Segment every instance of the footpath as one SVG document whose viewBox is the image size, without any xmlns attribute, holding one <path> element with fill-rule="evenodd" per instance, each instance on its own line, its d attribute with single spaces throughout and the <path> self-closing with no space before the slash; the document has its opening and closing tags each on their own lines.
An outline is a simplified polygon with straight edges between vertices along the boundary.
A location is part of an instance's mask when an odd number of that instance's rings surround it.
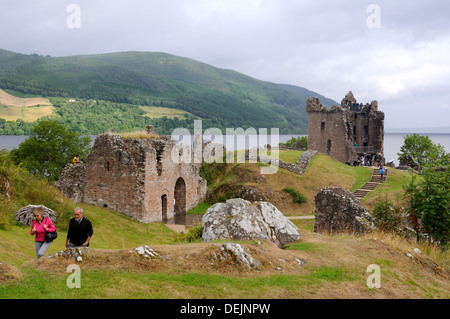
<svg viewBox="0 0 450 319">
<path fill-rule="evenodd" d="M 386 181 L 388 176 L 388 169 L 385 169 L 385 174 L 384 172 L 383 180 L 381 180 L 381 176 L 379 172 L 379 169 L 374 167 L 372 170 L 372 176 L 370 181 L 365 184 L 359 189 L 354 191 L 354 196 L 361 200 L 363 198 L 372 191 L 376 189 L 378 186 Z"/>
</svg>

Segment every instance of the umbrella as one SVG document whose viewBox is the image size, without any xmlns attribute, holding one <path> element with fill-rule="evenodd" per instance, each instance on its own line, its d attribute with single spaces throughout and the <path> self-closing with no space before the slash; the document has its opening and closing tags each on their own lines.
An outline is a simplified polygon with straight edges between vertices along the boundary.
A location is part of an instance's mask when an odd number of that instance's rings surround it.
<svg viewBox="0 0 450 319">
<path fill-rule="evenodd" d="M 34 209 L 40 207 L 42 208 L 44 212 L 43 216 L 48 218 L 53 222 L 57 221 L 56 220 L 56 212 L 42 205 L 29 205 L 27 206 L 22 208 L 15 212 L 15 219 L 20 222 L 26 225 L 31 226 L 33 219 L 34 219 L 33 212 Z"/>
</svg>

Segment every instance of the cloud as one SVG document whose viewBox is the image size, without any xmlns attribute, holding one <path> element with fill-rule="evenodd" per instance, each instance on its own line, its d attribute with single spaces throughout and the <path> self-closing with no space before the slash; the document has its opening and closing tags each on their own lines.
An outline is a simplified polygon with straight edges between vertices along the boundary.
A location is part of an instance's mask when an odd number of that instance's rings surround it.
<svg viewBox="0 0 450 319">
<path fill-rule="evenodd" d="M 447 85 L 450 81 L 450 18 L 450 2 L 438 0 L 421 1 L 353 0 L 332 1 L 264 0 L 175 0 L 159 1 L 79 0 L 63 1 L 59 0 L 33 1 L 1 0 L 0 5 L 0 48 L 22 53 L 35 53 L 56 56 L 138 50 L 143 51 L 160 51 L 188 57 L 219 67 L 236 70 L 262 80 L 302 86 L 339 101 L 351 89 L 360 101 L 380 100 L 380 109 L 386 112 L 386 126 L 427 126 L 440 125 L 449 118 Z M 67 28 L 67 5 L 76 3 L 81 8 L 81 29 Z M 369 28 L 367 22 L 373 12 L 367 9 L 373 3 L 379 8 L 380 28 Z M 431 100 L 425 117 L 420 107 Z"/>
</svg>

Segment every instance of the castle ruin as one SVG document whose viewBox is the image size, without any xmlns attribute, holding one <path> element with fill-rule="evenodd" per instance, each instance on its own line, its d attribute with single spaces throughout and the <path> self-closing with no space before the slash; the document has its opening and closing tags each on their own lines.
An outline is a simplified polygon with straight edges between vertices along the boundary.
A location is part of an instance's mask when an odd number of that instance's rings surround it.
<svg viewBox="0 0 450 319">
<path fill-rule="evenodd" d="M 82 202 L 102 207 L 106 207 L 145 223 L 160 221 L 165 221 L 173 216 L 175 211 L 177 217 L 185 216 L 186 211 L 195 207 L 205 199 L 207 186 L 205 180 L 198 175 L 199 166 L 192 160 L 192 152 L 183 154 L 184 148 L 179 148 L 177 142 L 164 137 L 149 139 L 124 139 L 118 135 L 104 134 L 97 137 L 91 152 L 87 157 L 84 165 L 78 165 L 68 164 L 62 173 L 60 180 L 55 184 L 64 194 L 78 203 Z M 183 156 L 191 157 L 186 161 L 182 160 Z"/>
<path fill-rule="evenodd" d="M 308 124 L 308 148 L 328 155 L 343 163 L 352 163 L 365 154 L 381 156 L 381 162 L 384 162 L 384 112 L 378 110 L 378 103 L 376 100 L 366 104 L 358 103 L 351 91 L 343 99 L 340 106 L 323 107 L 318 97 L 311 97 L 307 100 L 306 109 L 309 117 Z"/>
</svg>

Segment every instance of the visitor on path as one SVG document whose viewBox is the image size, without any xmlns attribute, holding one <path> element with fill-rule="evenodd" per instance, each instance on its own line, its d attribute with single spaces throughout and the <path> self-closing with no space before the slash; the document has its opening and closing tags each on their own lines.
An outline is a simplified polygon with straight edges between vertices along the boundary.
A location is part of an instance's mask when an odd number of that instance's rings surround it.
<svg viewBox="0 0 450 319">
<path fill-rule="evenodd" d="M 74 211 L 74 217 L 70 220 L 69 224 L 69 228 L 66 240 L 66 248 L 80 247 L 89 247 L 89 242 L 93 234 L 93 229 L 92 224 L 90 220 L 83 216 L 84 214 L 83 209 L 78 207 Z"/>
<path fill-rule="evenodd" d="M 46 231 L 51 232 L 56 231 L 56 228 L 50 218 L 44 217 L 44 210 L 40 207 L 38 207 L 33 210 L 33 216 L 36 218 L 32 221 L 30 235 L 35 235 L 35 249 L 37 258 L 44 257 L 45 253 L 50 246 L 52 241 L 46 243 L 45 238 Z"/>
<path fill-rule="evenodd" d="M 380 175 L 380 180 L 383 181 L 383 179 L 384 169 L 382 165 L 381 164 L 379 169 Z"/>
<path fill-rule="evenodd" d="M 75 166 L 79 164 L 80 162 L 79 156 L 77 155 L 76 155 L 73 160 L 73 162 Z"/>
</svg>

